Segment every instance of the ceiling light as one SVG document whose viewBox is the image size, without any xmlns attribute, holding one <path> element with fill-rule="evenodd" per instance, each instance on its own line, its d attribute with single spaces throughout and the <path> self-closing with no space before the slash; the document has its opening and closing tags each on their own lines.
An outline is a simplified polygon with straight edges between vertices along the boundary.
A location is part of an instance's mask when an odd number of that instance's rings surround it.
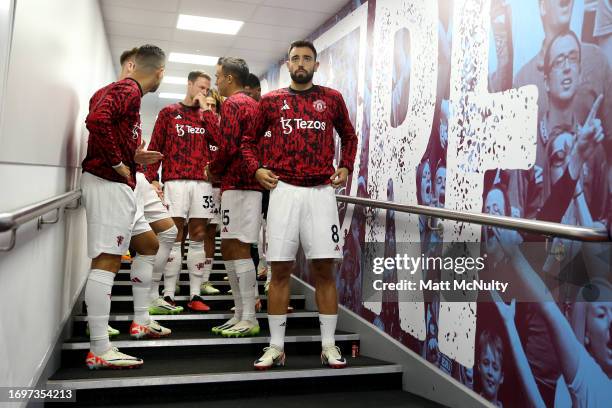
<svg viewBox="0 0 612 408">
<path fill-rule="evenodd" d="M 159 94 L 159 98 L 162 99 L 173 99 L 180 100 L 184 99 L 186 95 L 184 94 L 178 93 L 174 93 L 162 92 Z"/>
<path fill-rule="evenodd" d="M 168 76 L 164 76 L 163 83 L 166 84 L 175 84 L 184 85 L 188 82 L 186 77 Z"/>
<path fill-rule="evenodd" d="M 168 61 L 173 62 L 194 64 L 196 65 L 215 66 L 218 60 L 218 57 L 201 55 L 195 54 L 191 54 L 171 52 L 169 56 Z"/>
<path fill-rule="evenodd" d="M 232 20 L 217 18 L 204 17 L 180 14 L 177 23 L 177 29 L 205 32 L 218 33 L 223 34 L 236 35 L 244 23 L 243 21 Z"/>
</svg>

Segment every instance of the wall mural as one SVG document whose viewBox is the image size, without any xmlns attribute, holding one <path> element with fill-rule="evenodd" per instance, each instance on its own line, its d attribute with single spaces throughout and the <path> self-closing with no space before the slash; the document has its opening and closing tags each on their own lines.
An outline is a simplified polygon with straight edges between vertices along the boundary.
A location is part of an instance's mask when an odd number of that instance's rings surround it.
<svg viewBox="0 0 612 408">
<path fill-rule="evenodd" d="M 352 2 L 311 36 L 319 52 L 320 67 L 314 82 L 341 90 L 360 141 L 355 168 L 347 186 L 337 193 L 472 212 L 521 217 L 589 227 L 610 225 L 610 174 L 612 103 L 612 5 L 609 0 L 439 0 L 374 0 Z M 605 407 L 612 401 L 612 290 L 608 247 L 476 225 L 350 205 L 339 205 L 344 241 L 344 258 L 337 275 L 339 301 L 497 406 Z M 462 243 L 463 256 L 484 259 L 484 269 L 468 268 L 459 278 L 468 281 L 494 276 L 509 283 L 510 291 L 452 291 L 371 291 L 375 280 L 387 283 L 427 280 L 438 282 L 456 278 L 457 271 L 423 264 L 413 270 L 394 267 L 373 275 L 370 261 L 377 256 L 392 257 L 400 253 L 415 257 L 445 253 L 451 243 Z M 264 91 L 288 85 L 289 75 L 281 63 L 269 70 L 262 80 Z M 310 282 L 304 259 L 296 272 Z"/>
</svg>

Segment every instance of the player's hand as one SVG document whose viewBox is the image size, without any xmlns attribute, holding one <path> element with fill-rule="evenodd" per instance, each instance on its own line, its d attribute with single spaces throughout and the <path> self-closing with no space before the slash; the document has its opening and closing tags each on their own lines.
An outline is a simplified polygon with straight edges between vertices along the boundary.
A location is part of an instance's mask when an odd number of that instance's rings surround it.
<svg viewBox="0 0 612 408">
<path fill-rule="evenodd" d="M 262 186 L 268 190 L 271 190 L 275 188 L 278 182 L 278 176 L 274 174 L 270 169 L 261 168 L 256 171 L 255 176 L 256 179 Z"/>
<path fill-rule="evenodd" d="M 206 165 L 204 172 L 205 181 L 212 182 L 210 183 L 217 181 L 215 175 L 211 173 L 209 166 L 210 165 Z"/>
<path fill-rule="evenodd" d="M 348 177 L 349 172 L 347 168 L 342 167 L 337 169 L 335 173 L 330 177 L 331 183 L 334 188 L 338 188 L 339 187 L 346 184 Z"/>
<path fill-rule="evenodd" d="M 199 106 L 201 110 L 207 110 L 211 109 L 207 106 L 206 101 L 206 97 L 203 93 L 199 92 L 200 93 L 196 94 L 193 100 L 195 106 Z"/>
<path fill-rule="evenodd" d="M 155 180 L 151 184 L 152 187 L 158 196 L 161 201 L 163 202 L 164 198 L 164 194 L 160 184 L 159 182 Z"/>
<path fill-rule="evenodd" d="M 145 144 L 144 139 L 140 145 L 136 150 L 134 158 L 135 162 L 142 165 L 146 165 L 153 164 L 163 159 L 163 155 L 159 152 L 155 151 L 151 151 L 145 150 Z"/>
<path fill-rule="evenodd" d="M 130 168 L 124 164 L 119 165 L 121 166 L 113 167 L 113 168 L 119 175 L 125 178 L 129 181 L 132 179 Z"/>
</svg>

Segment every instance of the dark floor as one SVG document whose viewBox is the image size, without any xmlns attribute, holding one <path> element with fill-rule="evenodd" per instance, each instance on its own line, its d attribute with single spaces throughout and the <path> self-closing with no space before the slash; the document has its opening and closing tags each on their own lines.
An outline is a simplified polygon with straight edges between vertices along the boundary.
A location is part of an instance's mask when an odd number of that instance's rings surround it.
<svg viewBox="0 0 612 408">
<path fill-rule="evenodd" d="M 387 391 L 356 391 L 349 393 L 327 393 L 300 395 L 248 398 L 217 400 L 209 402 L 205 401 L 170 403 L 124 405 L 113 405 L 113 407 L 128 407 L 133 408 L 156 407 L 189 408 L 210 406 L 216 408 L 309 408 L 313 407 L 320 408 L 369 408 L 373 407 L 390 408 L 443 408 L 443 406 L 406 392 L 385 390 Z"/>
</svg>

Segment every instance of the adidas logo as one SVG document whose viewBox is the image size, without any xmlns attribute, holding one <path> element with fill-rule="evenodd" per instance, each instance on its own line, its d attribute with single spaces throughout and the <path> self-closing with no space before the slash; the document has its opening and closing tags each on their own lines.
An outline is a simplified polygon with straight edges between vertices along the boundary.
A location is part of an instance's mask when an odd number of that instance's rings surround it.
<svg viewBox="0 0 612 408">
<path fill-rule="evenodd" d="M 336 251 L 340 251 L 339 245 L 336 245 L 335 250 Z"/>
<path fill-rule="evenodd" d="M 228 232 L 227 227 L 224 227 L 222 231 L 223 232 Z"/>
<path fill-rule="evenodd" d="M 286 100 L 283 100 L 284 103 L 282 108 L 280 109 L 283 110 L 289 110 L 290 108 Z"/>
<path fill-rule="evenodd" d="M 279 326 L 282 327 L 286 327 L 287 323 L 286 325 L 286 322 L 284 322 Z"/>
<path fill-rule="evenodd" d="M 182 119 L 182 117 L 179 113 L 175 118 L 176 119 Z"/>
<path fill-rule="evenodd" d="M 138 283 L 142 283 L 142 281 L 137 277 L 135 277 L 131 279 L 131 282 Z"/>
</svg>

